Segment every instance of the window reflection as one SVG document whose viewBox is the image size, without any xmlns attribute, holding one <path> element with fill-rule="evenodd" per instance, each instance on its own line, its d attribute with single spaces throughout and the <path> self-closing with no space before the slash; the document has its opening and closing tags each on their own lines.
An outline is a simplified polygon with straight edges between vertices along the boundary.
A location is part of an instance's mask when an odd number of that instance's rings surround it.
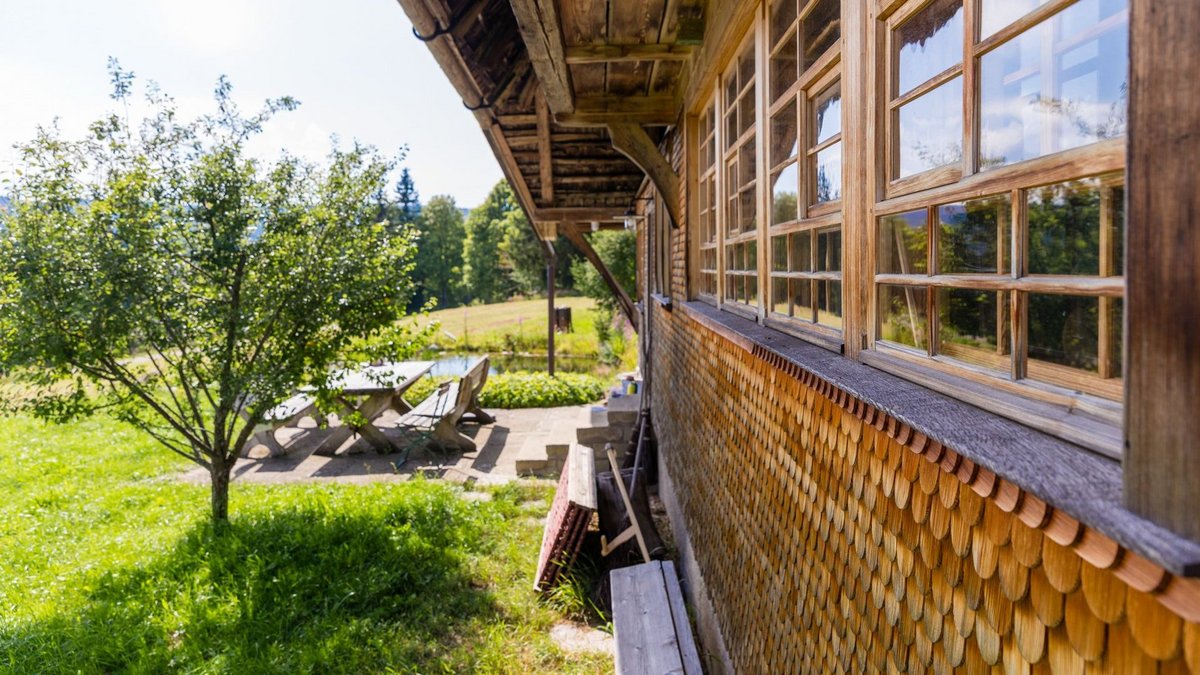
<svg viewBox="0 0 1200 675">
<path fill-rule="evenodd" d="M 981 116 L 980 169 L 1004 165 L 1124 135 L 1126 126 L 1128 79 L 1128 12 L 1125 0 L 1082 0 L 981 57 Z"/>
<path fill-rule="evenodd" d="M 818 0 L 817 4 L 804 19 L 801 26 L 802 44 L 802 70 L 806 70 L 814 64 L 837 40 L 840 36 L 840 0 Z"/>
<path fill-rule="evenodd" d="M 899 109 L 899 177 L 906 177 L 928 170 L 962 162 L 962 77 L 956 77 L 932 91 L 906 104 Z"/>
<path fill-rule="evenodd" d="M 938 317 L 938 352 L 966 362 L 988 367 L 1007 370 L 1010 365 L 1007 355 L 1009 351 L 1009 320 L 1007 292 L 966 289 L 943 288 L 938 290 L 937 297 Z"/>
<path fill-rule="evenodd" d="M 1121 250 L 1124 233 L 1124 188 L 1118 183 L 1119 177 L 1106 179 L 1093 178 L 1031 189 L 1027 193 L 1029 274 L 1119 276 L 1123 274 Z"/>
<path fill-rule="evenodd" d="M 815 97 L 813 106 L 815 111 L 816 121 L 815 127 L 816 131 L 815 143 L 819 144 L 832 138 L 841 132 L 841 108 L 840 83 L 834 83 Z"/>
<path fill-rule="evenodd" d="M 888 216 L 880 218 L 877 244 L 877 272 L 885 274 L 925 274 L 927 270 L 927 210 L 920 210 Z"/>
<path fill-rule="evenodd" d="M 797 188 L 798 184 L 797 165 L 793 163 L 781 171 L 772 175 L 772 213 L 771 223 L 774 225 L 792 222 L 798 218 L 797 197 Z"/>
<path fill-rule="evenodd" d="M 1028 344 L 1029 358 L 1091 372 L 1099 371 L 1099 320 L 1100 298 L 1081 296 L 1030 294 L 1028 300 L 1029 331 Z"/>
<path fill-rule="evenodd" d="M 887 285 L 879 285 L 877 302 L 879 314 L 877 332 L 881 340 L 922 350 L 927 349 L 927 295 L 925 287 L 914 287 Z"/>
<path fill-rule="evenodd" d="M 961 0 L 935 0 L 931 4 L 900 26 L 896 32 L 895 38 L 899 68 L 899 77 L 897 95 L 902 95 L 935 76 L 962 61 L 963 35 L 963 9 Z"/>
<path fill-rule="evenodd" d="M 815 161 L 816 165 L 815 178 L 816 186 L 814 203 L 819 203 L 839 200 L 841 198 L 842 178 L 841 144 L 837 143 L 817 153 Z"/>
<path fill-rule="evenodd" d="M 1007 196 L 1000 196 L 938 206 L 939 233 L 937 246 L 938 274 L 975 273 L 1009 273 L 1010 227 L 1011 199 Z"/>
<path fill-rule="evenodd" d="M 982 0 L 980 17 L 981 33 L 981 39 L 985 40 L 998 31 L 1040 6 L 1045 4 L 1050 0 Z"/>
</svg>

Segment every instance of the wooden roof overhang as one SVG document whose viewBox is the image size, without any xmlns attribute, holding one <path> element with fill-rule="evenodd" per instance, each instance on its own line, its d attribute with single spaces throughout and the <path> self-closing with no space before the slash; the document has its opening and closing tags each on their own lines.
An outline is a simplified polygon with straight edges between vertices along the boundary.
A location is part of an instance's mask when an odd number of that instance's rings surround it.
<svg viewBox="0 0 1200 675">
<path fill-rule="evenodd" d="M 703 24 L 698 0 L 398 0 L 412 21 L 415 34 L 427 43 L 433 55 L 479 123 L 519 201 L 542 238 L 550 238 L 558 227 L 577 228 L 595 223 L 613 228 L 633 205 L 645 178 L 676 195 L 679 179 L 656 148 L 666 127 L 679 121 L 686 64 L 698 45 Z M 666 199 L 674 221 L 679 222 L 678 199 Z"/>
</svg>

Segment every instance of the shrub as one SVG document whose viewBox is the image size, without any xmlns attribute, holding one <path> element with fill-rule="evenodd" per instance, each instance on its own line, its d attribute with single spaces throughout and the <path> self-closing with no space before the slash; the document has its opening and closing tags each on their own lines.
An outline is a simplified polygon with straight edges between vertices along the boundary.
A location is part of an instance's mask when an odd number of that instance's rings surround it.
<svg viewBox="0 0 1200 675">
<path fill-rule="evenodd" d="M 587 374 L 561 373 L 553 377 L 545 373 L 525 372 L 513 372 L 491 376 L 480 396 L 481 404 L 485 407 L 508 409 L 552 407 L 583 404 L 600 400 L 604 396 L 605 384 L 598 378 Z"/>
</svg>

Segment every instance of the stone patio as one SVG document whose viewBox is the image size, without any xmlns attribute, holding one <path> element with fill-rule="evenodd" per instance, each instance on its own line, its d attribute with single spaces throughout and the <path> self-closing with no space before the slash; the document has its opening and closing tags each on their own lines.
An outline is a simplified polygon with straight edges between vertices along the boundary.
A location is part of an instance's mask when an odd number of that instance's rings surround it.
<svg viewBox="0 0 1200 675">
<path fill-rule="evenodd" d="M 496 423 L 483 426 L 471 423 L 459 426 L 461 431 L 475 440 L 478 449 L 474 453 L 441 455 L 422 449 L 414 449 L 404 463 L 396 467 L 400 454 L 378 455 L 361 436 L 351 438 L 331 457 L 314 455 L 313 451 L 324 435 L 312 434 L 290 447 L 289 442 L 294 430 L 282 429 L 276 434 L 283 444 L 292 448 L 287 456 L 272 458 L 250 458 L 240 460 L 234 470 L 234 480 L 264 483 L 284 483 L 308 481 L 330 481 L 356 483 L 406 480 L 418 473 L 455 482 L 486 484 L 503 483 L 528 476 L 517 473 L 518 455 L 528 456 L 531 448 L 543 444 L 551 446 L 568 445 L 576 440 L 578 428 L 588 426 L 592 405 L 543 409 L 488 410 L 496 419 Z M 400 438 L 401 432 L 392 427 L 396 416 L 389 412 L 381 418 L 377 426 L 389 437 Z M 195 468 L 183 474 L 183 481 L 207 483 L 208 475 L 203 468 Z M 300 428 L 313 428 L 314 422 L 305 418 Z"/>
</svg>

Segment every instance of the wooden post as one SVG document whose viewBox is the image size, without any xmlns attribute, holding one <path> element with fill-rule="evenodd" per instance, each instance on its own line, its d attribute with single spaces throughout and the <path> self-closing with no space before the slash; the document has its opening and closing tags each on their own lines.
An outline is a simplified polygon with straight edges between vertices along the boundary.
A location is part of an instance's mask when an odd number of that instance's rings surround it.
<svg viewBox="0 0 1200 675">
<path fill-rule="evenodd" d="M 1128 168 L 1126 333 L 1127 337 L 1124 478 L 1125 500 L 1130 509 L 1187 537 L 1200 540 L 1200 391 L 1200 193 L 1195 182 L 1200 170 L 1200 98 L 1191 84 L 1200 70 L 1200 2 L 1133 0 L 1131 7 L 1131 61 Z"/>
<path fill-rule="evenodd" d="M 556 257 L 552 242 L 545 242 L 546 249 L 547 281 L 548 315 L 547 351 L 548 367 L 548 373 L 552 378 L 555 374 L 555 283 Z"/>
</svg>

